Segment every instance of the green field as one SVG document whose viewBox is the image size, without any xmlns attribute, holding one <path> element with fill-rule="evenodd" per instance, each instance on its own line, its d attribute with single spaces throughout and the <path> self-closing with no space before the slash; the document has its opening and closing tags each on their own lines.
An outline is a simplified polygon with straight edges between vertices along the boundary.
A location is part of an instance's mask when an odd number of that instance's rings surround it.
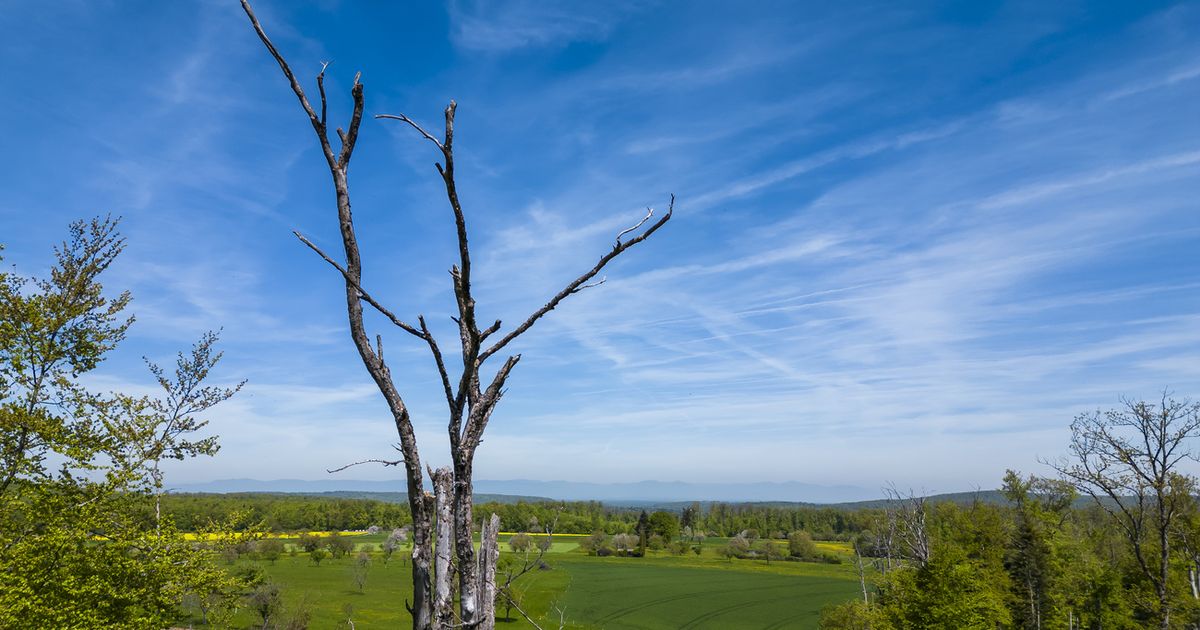
<svg viewBox="0 0 1200 630">
<path fill-rule="evenodd" d="M 549 569 L 533 571 L 519 581 L 524 607 L 547 627 L 557 627 L 560 609 L 569 628 L 652 629 L 699 628 L 816 628 L 819 610 L 827 604 L 853 598 L 858 588 L 851 566 L 793 562 L 731 561 L 716 554 L 721 540 L 707 540 L 702 556 L 653 554 L 645 558 L 599 557 L 584 555 L 570 539 L 557 540 L 545 559 Z M 274 564 L 256 563 L 284 589 L 285 601 L 291 606 L 304 599 L 313 613 L 311 628 L 348 628 L 347 619 L 352 619 L 357 629 L 404 627 L 404 601 L 412 597 L 405 551 L 399 551 L 388 564 L 375 552 L 362 593 L 352 579 L 350 558 L 324 561 L 320 566 L 313 565 L 306 554 L 283 557 Z M 236 619 L 236 628 L 254 628 L 254 613 L 244 609 Z M 382 536 L 355 537 L 360 549 L 372 549 Z M 511 629 L 532 627 L 514 611 L 516 619 L 499 625 Z M 838 543 L 828 543 L 830 550 L 839 550 Z"/>
</svg>

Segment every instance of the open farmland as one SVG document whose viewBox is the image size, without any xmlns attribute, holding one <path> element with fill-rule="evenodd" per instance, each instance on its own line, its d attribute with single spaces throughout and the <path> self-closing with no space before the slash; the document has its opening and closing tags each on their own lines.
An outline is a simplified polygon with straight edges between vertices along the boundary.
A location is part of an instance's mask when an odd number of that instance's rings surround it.
<svg viewBox="0 0 1200 630">
<path fill-rule="evenodd" d="M 560 610 L 568 628 L 729 628 L 733 622 L 742 628 L 816 628 L 820 608 L 855 597 L 858 587 L 851 565 L 726 559 L 717 554 L 723 539 L 707 540 L 701 555 L 676 556 L 653 553 L 645 558 L 589 556 L 580 551 L 572 536 L 557 536 L 545 559 L 549 569 L 533 571 L 519 580 L 520 603 L 545 626 L 557 628 Z M 393 628 L 406 600 L 412 597 L 406 548 L 397 552 L 388 563 L 374 550 L 365 586 L 360 593 L 352 578 L 352 556 L 326 560 L 316 567 L 303 552 L 281 558 L 275 564 L 242 562 L 241 566 L 257 566 L 282 587 L 287 608 L 307 605 L 312 612 L 312 628 L 348 627 L 348 619 L 358 628 Z M 373 550 L 383 536 L 355 536 L 356 550 Z M 254 613 L 247 609 L 239 612 L 234 628 L 256 628 Z M 508 628 L 533 627 L 513 611 L 513 620 L 501 623 Z M 831 552 L 846 553 L 844 543 L 821 543 Z M 503 557 L 514 558 L 515 554 L 505 551 Z"/>
</svg>

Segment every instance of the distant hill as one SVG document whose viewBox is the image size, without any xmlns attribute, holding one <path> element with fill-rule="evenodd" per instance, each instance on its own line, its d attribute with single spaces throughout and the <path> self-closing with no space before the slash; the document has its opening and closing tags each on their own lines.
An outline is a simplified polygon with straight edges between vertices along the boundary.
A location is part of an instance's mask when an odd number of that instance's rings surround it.
<svg viewBox="0 0 1200 630">
<path fill-rule="evenodd" d="M 798 482 L 726 483 L 700 483 L 647 481 L 628 483 L 597 483 L 516 479 L 512 480 L 477 480 L 473 485 L 479 494 L 527 497 L 548 497 L 555 500 L 594 500 L 616 505 L 643 505 L 693 501 L 810 503 L 823 504 L 878 499 L 879 492 L 848 485 L 828 486 Z M 283 479 L 279 480 L 230 479 L 202 483 L 182 484 L 172 487 L 173 492 L 206 493 L 260 492 L 315 493 L 346 492 L 396 493 L 406 486 L 403 480 L 381 481 L 351 480 L 330 478 L 318 480 Z"/>
<path fill-rule="evenodd" d="M 502 481 L 481 480 L 475 483 L 477 503 L 495 502 L 500 503 L 565 501 L 599 501 L 610 507 L 633 509 L 679 511 L 696 501 L 705 507 L 715 502 L 778 508 L 821 507 L 851 510 L 884 508 L 889 502 L 877 492 L 868 498 L 844 501 L 754 499 L 758 496 L 807 491 L 822 496 L 818 491 L 867 494 L 865 490 L 849 486 L 826 487 L 794 482 L 754 484 L 697 484 L 652 481 L 622 484 L 594 484 L 575 482 L 553 482 L 524 480 Z M 407 503 L 407 494 L 393 489 L 404 485 L 404 481 L 322 480 L 274 480 L 230 479 L 197 484 L 184 484 L 170 489 L 176 493 L 224 494 L 284 494 L 383 501 L 391 503 Z M 999 489 L 929 495 L 924 498 L 931 503 L 950 502 L 965 506 L 977 501 L 990 504 L 1008 504 L 1007 500 Z M 660 495 L 707 496 L 715 498 L 660 499 L 635 497 Z M 1081 508 L 1092 504 L 1090 497 L 1078 497 L 1074 506 Z"/>
<path fill-rule="evenodd" d="M 190 490 L 176 490 L 170 493 L 175 496 L 218 495 L 235 498 L 242 497 L 262 497 L 279 496 L 378 501 L 388 503 L 407 504 L 407 493 L 397 492 L 347 491 L 313 492 L 249 491 L 221 492 L 210 492 Z M 554 502 L 555 500 L 544 497 L 475 493 L 474 498 L 475 503 L 515 503 L 522 502 L 531 503 Z"/>
</svg>

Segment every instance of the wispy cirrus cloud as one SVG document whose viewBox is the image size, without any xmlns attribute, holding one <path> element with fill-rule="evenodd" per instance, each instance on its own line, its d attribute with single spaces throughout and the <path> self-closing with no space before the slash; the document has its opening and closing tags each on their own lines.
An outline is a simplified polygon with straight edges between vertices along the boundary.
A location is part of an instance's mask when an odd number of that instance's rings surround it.
<svg viewBox="0 0 1200 630">
<path fill-rule="evenodd" d="M 447 5 L 448 31 L 425 29 L 398 40 L 394 13 L 353 30 L 318 8 L 263 1 L 260 13 L 300 69 L 334 57 L 366 69 L 369 110 L 438 112 L 443 96 L 458 98 L 459 188 L 472 232 L 480 318 L 518 322 L 611 247 L 616 234 L 677 193 L 676 217 L 662 232 L 610 265 L 606 283 L 571 297 L 510 349 L 524 355 L 479 456 L 478 475 L 490 478 L 799 480 L 875 487 L 887 480 L 935 490 L 994 485 L 1006 468 L 1037 469 L 1036 456 L 1061 453 L 1069 418 L 1082 411 L 1166 389 L 1200 397 L 1199 262 L 1200 124 L 1185 105 L 1200 97 L 1195 10 L 1184 5 L 1136 16 L 1097 9 L 1083 19 L 1071 7 L 1010 7 L 972 21 L 916 9 L 620 4 L 560 6 L 458 2 Z M 115 386 L 135 388 L 143 375 L 137 356 L 165 357 L 204 329 L 224 326 L 228 374 L 251 379 L 243 396 L 212 416 L 225 444 L 219 474 L 200 461 L 174 471 L 183 481 L 219 477 L 306 477 L 365 456 L 389 456 L 395 430 L 346 340 L 342 284 L 336 273 L 294 243 L 288 229 L 298 227 L 336 256 L 339 246 L 327 181 L 306 120 L 234 6 L 160 7 L 169 34 L 135 47 L 84 40 L 93 57 L 41 61 L 55 77 L 41 106 L 14 98 L 1 121 L 42 114 L 42 138 L 6 129 L 32 151 L 9 167 L 17 182 L 0 193 L 0 229 L 49 242 L 48 215 L 63 219 L 86 201 L 125 214 L 131 246 L 110 284 L 134 288 L 139 324 L 127 357 L 111 364 Z M 370 291 L 408 319 L 423 312 L 447 345 L 455 338 L 447 270 L 457 257 L 429 148 L 398 128 L 365 122 L 351 178 Z M 426 350 L 371 316 L 413 415 L 427 462 L 444 458 L 444 415 Z M 123 32 L 153 33 L 113 5 L 90 17 Z M 97 105 L 94 122 L 79 116 L 81 98 L 51 88 L 69 83 Z M 23 241 L 6 253 L 24 269 L 44 264 Z M 152 44 L 170 52 L 147 67 L 124 58 Z M 76 194 L 45 176 L 57 168 L 83 184 Z M 42 36 L 71 44 L 55 24 L 29 20 Z M 1 50 L 30 61 L 10 37 Z"/>
<path fill-rule="evenodd" d="M 616 2 L 574 4 L 569 6 L 523 0 L 502 4 L 470 0 L 455 0 L 449 4 L 451 23 L 451 37 L 457 46 L 470 50 L 496 52 L 548 46 L 563 46 L 576 41 L 598 41 L 606 38 L 617 22 L 637 10 L 645 2 L 624 0 Z"/>
</svg>

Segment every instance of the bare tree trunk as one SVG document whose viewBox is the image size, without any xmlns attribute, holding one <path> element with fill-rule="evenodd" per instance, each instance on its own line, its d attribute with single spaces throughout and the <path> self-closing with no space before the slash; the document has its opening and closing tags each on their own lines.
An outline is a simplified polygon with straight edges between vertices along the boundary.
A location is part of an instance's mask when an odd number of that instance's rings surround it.
<svg viewBox="0 0 1200 630">
<path fill-rule="evenodd" d="M 412 539 L 413 544 L 411 572 L 413 584 L 413 605 L 408 609 L 412 617 L 414 630 L 424 630 L 432 627 L 433 614 L 431 573 L 432 553 L 432 533 L 428 515 L 431 511 L 431 497 L 425 494 L 419 485 L 414 489 L 415 484 L 410 480 L 408 484 L 410 508 L 414 516 Z"/>
<path fill-rule="evenodd" d="M 860 582 L 861 591 L 865 605 L 869 606 L 870 604 L 869 596 L 865 576 L 865 571 L 862 556 L 859 550 L 858 543 L 854 541 L 853 546 L 855 552 L 856 566 Z"/>
<path fill-rule="evenodd" d="M 481 608 L 487 608 L 487 600 L 481 600 L 479 592 L 480 580 L 473 542 L 473 488 L 471 480 L 471 459 L 457 458 L 455 466 L 454 507 L 455 549 L 458 562 L 461 623 L 465 626 L 475 623 L 479 616 Z"/>
<path fill-rule="evenodd" d="M 479 589 L 478 593 L 480 608 L 479 622 L 477 626 L 480 630 L 495 630 L 495 622 L 496 572 L 499 553 L 498 540 L 498 535 L 500 527 L 500 519 L 498 515 L 493 513 L 490 518 L 484 521 L 481 528 L 481 544 L 479 552 Z"/>
<path fill-rule="evenodd" d="M 435 575 L 433 608 L 435 627 L 441 630 L 451 628 L 454 624 L 453 597 L 453 576 L 452 553 L 454 540 L 453 489 L 454 478 L 449 468 L 440 468 L 431 472 L 431 477 L 434 488 L 436 505 Z"/>
</svg>

